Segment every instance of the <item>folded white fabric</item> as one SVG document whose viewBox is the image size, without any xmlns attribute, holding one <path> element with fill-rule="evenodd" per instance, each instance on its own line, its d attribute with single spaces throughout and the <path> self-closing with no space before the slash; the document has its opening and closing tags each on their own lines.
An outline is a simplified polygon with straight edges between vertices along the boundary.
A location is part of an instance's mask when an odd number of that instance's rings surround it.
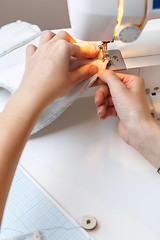
<svg viewBox="0 0 160 240">
<path fill-rule="evenodd" d="M 21 40 L 16 35 L 12 43 L 13 44 L 9 43 L 5 45 L 4 51 L 1 49 L 2 54 L 0 58 L 0 87 L 7 90 L 11 94 L 18 88 L 22 78 L 24 70 L 25 62 L 25 57 L 26 39 L 32 38 L 32 35 L 29 36 L 27 30 L 27 38 L 25 32 L 25 28 L 20 29 L 20 22 L 14 23 L 14 29 L 12 27 L 13 25 L 11 24 L 7 26 L 7 31 L 9 34 L 9 28 L 13 29 L 12 30 L 12 36 L 14 36 L 14 30 L 15 28 L 17 32 L 16 24 L 18 24 L 18 28 L 25 40 Z M 46 108 L 40 117 L 32 132 L 32 134 L 36 133 L 41 129 L 48 125 L 64 112 L 79 96 L 83 94 L 86 89 L 97 79 L 97 75 L 95 75 L 90 78 L 80 83 L 73 88 L 66 96 L 55 101 Z M 70 65 L 70 69 L 74 69 L 87 63 L 88 63 L 88 60 L 84 60 L 86 61 L 72 59 Z M 107 63 L 95 59 L 93 63 L 102 69 L 106 68 Z M 40 34 L 40 30 L 37 29 L 39 28 L 27 23 L 28 29 L 32 29 L 33 26 L 33 33 L 34 39 L 36 35 L 34 31 L 36 28 L 38 32 L 36 34 Z M 33 45 L 38 45 L 40 37 L 36 37 L 36 38 L 29 43 L 35 44 Z M 0 91 L 0 98 L 8 99 L 8 95 L 4 97 L 4 91 Z M 3 41 L 6 41 L 4 36 L 7 36 L 7 34 L 2 34 L 0 28 L 0 36 L 2 36 Z M 0 40 L 0 46 L 3 46 L 3 44 Z M 12 49 L 12 52 L 7 50 Z M 27 39 L 27 44 L 29 41 Z M 5 51 L 5 54 L 2 53 Z M 4 30 L 4 28 L 1 29 Z"/>
<path fill-rule="evenodd" d="M 0 29 L 0 57 L 1 57 L 15 49 L 26 44 L 36 38 L 41 34 L 41 31 L 39 27 L 35 25 L 32 25 L 26 22 L 23 22 L 19 20 L 17 22 L 11 23 L 4 26 Z"/>
</svg>

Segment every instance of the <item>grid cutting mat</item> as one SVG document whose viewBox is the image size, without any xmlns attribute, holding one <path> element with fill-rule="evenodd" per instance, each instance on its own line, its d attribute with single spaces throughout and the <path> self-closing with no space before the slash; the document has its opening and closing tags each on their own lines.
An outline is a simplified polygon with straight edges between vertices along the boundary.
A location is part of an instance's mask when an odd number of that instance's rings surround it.
<svg viewBox="0 0 160 240">
<path fill-rule="evenodd" d="M 2 223 L 0 235 L 0 239 L 5 239 L 11 237 L 16 236 L 22 233 L 23 234 L 36 230 L 40 231 L 42 235 L 44 240 L 86 240 L 90 239 L 88 234 L 74 222 L 68 214 L 52 199 L 47 197 L 47 195 L 43 193 L 30 178 L 29 179 L 20 168 L 18 168 L 15 175 L 11 188 L 7 202 Z"/>
</svg>

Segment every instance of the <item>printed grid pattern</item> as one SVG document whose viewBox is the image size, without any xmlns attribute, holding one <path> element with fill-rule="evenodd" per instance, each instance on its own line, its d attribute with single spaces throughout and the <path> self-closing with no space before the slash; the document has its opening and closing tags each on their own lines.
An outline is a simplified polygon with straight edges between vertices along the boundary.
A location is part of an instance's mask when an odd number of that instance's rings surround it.
<svg viewBox="0 0 160 240">
<path fill-rule="evenodd" d="M 0 235 L 0 239 L 8 238 L 14 236 L 18 235 L 21 233 L 27 233 L 31 231 L 37 230 L 41 232 L 45 240 L 88 240 L 88 236 L 84 234 L 82 230 L 72 223 L 56 206 L 22 173 L 20 169 L 17 169 L 11 188 L 7 202 L 4 214 Z"/>
</svg>

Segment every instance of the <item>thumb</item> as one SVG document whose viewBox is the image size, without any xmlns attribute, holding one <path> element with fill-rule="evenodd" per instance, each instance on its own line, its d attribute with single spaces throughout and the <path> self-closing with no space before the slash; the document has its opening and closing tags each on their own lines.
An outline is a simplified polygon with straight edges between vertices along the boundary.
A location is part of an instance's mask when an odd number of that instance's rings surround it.
<svg viewBox="0 0 160 240">
<path fill-rule="evenodd" d="M 117 94 L 119 91 L 121 94 L 127 92 L 128 89 L 126 87 L 123 83 L 113 71 L 109 70 L 101 70 L 98 72 L 98 76 L 104 83 L 108 84 L 111 94 L 112 95 L 114 95 L 115 92 Z"/>
<path fill-rule="evenodd" d="M 26 51 L 26 60 L 27 60 L 34 54 L 37 49 L 38 48 L 34 45 L 31 44 L 27 46 Z"/>
<path fill-rule="evenodd" d="M 79 68 L 71 72 L 71 78 L 74 85 L 80 82 L 89 78 L 98 72 L 98 67 L 92 64 L 88 64 L 83 66 L 82 66 Z"/>
</svg>

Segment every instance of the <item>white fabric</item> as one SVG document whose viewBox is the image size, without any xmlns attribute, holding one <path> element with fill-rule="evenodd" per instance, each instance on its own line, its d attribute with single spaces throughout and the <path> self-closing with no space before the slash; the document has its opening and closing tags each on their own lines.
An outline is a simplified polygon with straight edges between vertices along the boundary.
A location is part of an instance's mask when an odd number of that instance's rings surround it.
<svg viewBox="0 0 160 240">
<path fill-rule="evenodd" d="M 21 46 L 26 44 L 32 40 L 36 38 L 41 34 L 41 31 L 39 27 L 35 25 L 32 25 L 26 22 L 23 22 L 19 20 L 17 22 L 11 23 L 4 26 L 0 29 L 0 57 L 1 57 L 15 49 Z"/>
<path fill-rule="evenodd" d="M 12 24 L 7 26 L 7 34 L 0 39 L 0 46 L 3 46 L 3 42 L 5 38 L 9 32 L 9 28 L 11 28 L 12 36 L 15 36 L 15 39 L 13 39 L 12 47 L 12 51 L 9 51 L 6 55 L 1 56 L 0 61 L 0 87 L 7 90 L 11 94 L 18 88 L 22 78 L 24 70 L 25 62 L 25 51 L 26 45 L 21 44 L 21 40 L 24 43 L 23 39 L 17 38 L 17 34 L 14 35 L 14 30 L 17 31 L 16 24 L 18 24 L 22 37 L 24 34 L 24 39 L 28 39 L 25 34 L 26 28 L 20 29 L 19 21 L 18 23 L 14 23 L 14 28 L 12 28 Z M 33 134 L 37 132 L 49 124 L 53 121 L 65 111 L 73 102 L 75 100 L 96 80 L 97 76 L 96 74 L 90 78 L 80 83 L 76 86 L 64 97 L 55 101 L 46 108 L 40 117 L 31 134 Z M 70 65 L 70 69 L 74 69 L 87 63 L 88 63 L 88 60 L 77 60 L 73 59 Z M 106 64 L 99 60 L 94 60 L 94 62 L 98 67 L 102 69 L 106 68 Z M 37 38 L 30 42 L 35 45 L 38 45 L 40 37 Z M 11 43 L 4 45 L 4 50 L 11 49 Z M 4 91 L 0 91 L 0 98 L 4 98 Z M 32 29 L 32 25 L 28 25 L 28 29 Z M 3 35 L 0 29 L 0 35 Z M 2 55 L 4 51 L 1 49 Z M 32 35 L 35 36 L 35 31 Z M 22 46 L 17 48 L 17 45 Z M 33 30 L 34 32 L 35 27 L 34 25 Z M 2 32 L 4 29 L 2 27 Z M 18 41 L 15 40 L 18 39 Z M 15 45 L 15 50 L 14 48 Z M 28 30 L 27 33 L 28 34 Z"/>
</svg>

